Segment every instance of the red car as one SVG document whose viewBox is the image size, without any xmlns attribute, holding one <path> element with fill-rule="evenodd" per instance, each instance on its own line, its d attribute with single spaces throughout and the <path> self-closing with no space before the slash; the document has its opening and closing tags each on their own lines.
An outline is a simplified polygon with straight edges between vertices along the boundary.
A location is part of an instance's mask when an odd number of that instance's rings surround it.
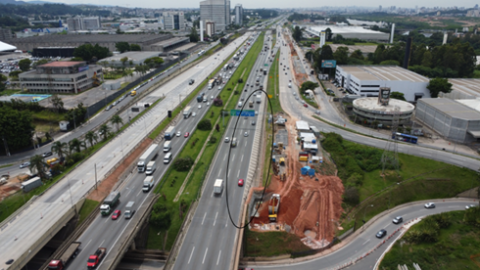
<svg viewBox="0 0 480 270">
<path fill-rule="evenodd" d="M 303 104 L 304 107 L 307 108 L 308 108 L 308 105 L 307 104 Z"/>
<path fill-rule="evenodd" d="M 238 186 L 240 186 L 240 187 L 244 185 L 244 179 L 239 179 L 238 182 Z"/>
<path fill-rule="evenodd" d="M 118 218 L 121 214 L 121 210 L 115 210 L 112 215 L 112 220 L 117 220 Z"/>
<path fill-rule="evenodd" d="M 186 132 L 184 136 L 185 138 L 189 137 L 190 133 L 188 132 Z"/>
</svg>

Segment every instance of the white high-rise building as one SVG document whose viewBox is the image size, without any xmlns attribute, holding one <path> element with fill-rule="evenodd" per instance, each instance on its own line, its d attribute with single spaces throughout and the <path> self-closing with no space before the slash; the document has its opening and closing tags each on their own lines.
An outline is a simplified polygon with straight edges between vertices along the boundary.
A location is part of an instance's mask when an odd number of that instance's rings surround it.
<svg viewBox="0 0 480 270">
<path fill-rule="evenodd" d="M 99 30 L 101 27 L 100 17 L 87 17 L 77 16 L 75 17 L 71 17 L 67 18 L 68 29 L 69 31 L 88 30 Z"/>
<path fill-rule="evenodd" d="M 235 7 L 235 24 L 238 25 L 243 25 L 243 8 L 241 4 L 237 4 Z"/>
<path fill-rule="evenodd" d="M 165 30 L 184 30 L 185 28 L 184 12 L 164 12 L 162 18 Z"/>
<path fill-rule="evenodd" d="M 208 21 L 214 22 L 215 26 L 215 31 L 221 32 L 225 30 L 227 26 L 231 23 L 230 20 L 230 1 L 222 0 L 208 0 L 200 2 L 200 17 L 204 24 L 204 29 L 208 29 L 205 24 Z"/>
</svg>

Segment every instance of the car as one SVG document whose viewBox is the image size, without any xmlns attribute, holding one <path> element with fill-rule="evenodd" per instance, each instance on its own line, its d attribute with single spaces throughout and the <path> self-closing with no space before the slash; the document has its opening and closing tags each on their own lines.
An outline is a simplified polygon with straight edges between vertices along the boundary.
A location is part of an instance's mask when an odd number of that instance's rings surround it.
<svg viewBox="0 0 480 270">
<path fill-rule="evenodd" d="M 322 114 L 321 113 L 320 110 L 316 110 L 315 114 L 316 113 L 318 115 Z"/>
<path fill-rule="evenodd" d="M 296 98 L 294 99 L 299 100 L 299 97 L 297 96 L 294 97 Z"/>
<path fill-rule="evenodd" d="M 430 203 L 426 203 L 425 206 L 424 204 L 425 208 L 430 209 L 431 208 L 435 208 L 435 204 L 432 202 L 428 202 Z"/>
<path fill-rule="evenodd" d="M 49 151 L 44 153 L 43 152 L 42 157 L 45 157 L 52 156 L 52 152 Z"/>
<path fill-rule="evenodd" d="M 190 133 L 188 132 L 187 131 L 184 135 L 184 139 L 185 138 L 189 137 Z"/>
<path fill-rule="evenodd" d="M 478 205 L 472 204 L 468 205 L 464 208 L 466 209 L 469 209 L 475 207 L 479 206 Z"/>
<path fill-rule="evenodd" d="M 239 179 L 238 182 L 238 186 L 243 186 L 244 184 L 244 179 Z"/>
<path fill-rule="evenodd" d="M 252 121 L 251 124 L 254 125 L 257 123 L 254 121 Z"/>
<path fill-rule="evenodd" d="M 244 135 L 244 137 L 248 137 L 248 132 L 245 132 Z"/>
<path fill-rule="evenodd" d="M 380 239 L 384 237 L 387 233 L 388 232 L 384 229 L 381 229 L 381 230 L 377 232 L 376 237 Z"/>
<path fill-rule="evenodd" d="M 113 106 L 114 105 L 110 105 L 106 107 L 108 108 L 105 109 L 105 111 L 109 111 Z"/>
<path fill-rule="evenodd" d="M 246 86 L 248 87 L 249 85 L 247 82 Z"/>
<path fill-rule="evenodd" d="M 221 90 L 221 86 L 220 87 L 219 85 L 218 90 Z"/>
<path fill-rule="evenodd" d="M 224 142 L 226 143 L 230 142 L 230 141 L 229 137 L 225 137 Z"/>
<path fill-rule="evenodd" d="M 198 109 L 201 109 L 202 107 L 202 105 L 198 105 Z"/>
<path fill-rule="evenodd" d="M 196 112 L 192 112 L 192 117 L 195 117 L 196 116 Z"/>
<path fill-rule="evenodd" d="M 115 106 L 120 102 L 116 101 L 111 105 Z"/>
<path fill-rule="evenodd" d="M 30 166 L 30 162 L 25 162 L 21 164 L 20 165 L 20 166 L 18 167 L 23 168 Z"/>
<path fill-rule="evenodd" d="M 287 75 L 287 72 L 285 72 L 285 75 Z"/>
<path fill-rule="evenodd" d="M 131 209 L 130 212 L 130 214 L 125 213 L 127 214 L 125 214 L 125 219 L 129 219 L 132 218 L 136 211 L 135 209 Z"/>
<path fill-rule="evenodd" d="M 195 84 L 193 83 L 196 82 L 192 79 L 189 81 L 189 85 Z"/>
<path fill-rule="evenodd" d="M 180 137 L 181 135 L 181 131 L 178 131 L 176 134 L 177 137 Z"/>
<path fill-rule="evenodd" d="M 211 98 L 212 101 L 214 98 L 214 96 L 212 94 L 210 98 Z"/>
<path fill-rule="evenodd" d="M 396 217 L 391 221 L 395 224 L 399 224 L 403 222 L 403 217 L 399 216 L 397 217 Z"/>
<path fill-rule="evenodd" d="M 112 217 L 111 215 L 112 220 L 117 220 L 120 216 L 121 214 L 121 210 L 115 210 L 112 215 Z"/>
<path fill-rule="evenodd" d="M 304 103 L 303 106 L 306 108 L 308 108 L 308 105 Z"/>
<path fill-rule="evenodd" d="M 207 102 L 206 105 L 209 106 L 210 104 L 210 102 Z"/>
<path fill-rule="evenodd" d="M 254 86 L 252 83 L 251 87 L 253 88 Z"/>
<path fill-rule="evenodd" d="M 247 88 L 243 91 L 246 92 L 247 92 L 248 89 Z"/>
</svg>

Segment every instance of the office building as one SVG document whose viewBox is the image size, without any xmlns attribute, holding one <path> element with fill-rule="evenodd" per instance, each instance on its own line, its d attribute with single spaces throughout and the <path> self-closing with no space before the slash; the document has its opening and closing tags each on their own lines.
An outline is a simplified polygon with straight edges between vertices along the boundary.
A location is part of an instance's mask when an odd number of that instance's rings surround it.
<svg viewBox="0 0 480 270">
<path fill-rule="evenodd" d="M 164 11 L 162 20 L 163 18 L 164 29 L 167 30 L 183 30 L 185 29 L 185 25 L 184 14 L 183 12 L 165 12 Z"/>
<path fill-rule="evenodd" d="M 77 16 L 75 17 L 71 17 L 67 18 L 68 30 L 69 31 L 92 30 L 97 30 L 101 29 L 101 25 L 100 18 L 98 17 L 87 17 Z"/>
<path fill-rule="evenodd" d="M 215 31 L 220 32 L 225 30 L 230 23 L 230 1 L 220 0 L 208 0 L 200 2 L 200 15 L 201 19 L 205 25 L 204 24 L 204 29 L 207 29 L 206 24 L 207 20 L 215 23 Z"/>
<path fill-rule="evenodd" d="M 19 74 L 19 79 L 22 89 L 26 89 L 30 92 L 38 93 L 63 94 L 76 94 L 95 86 L 99 85 L 102 71 L 102 67 L 97 65 L 87 65 L 86 62 L 80 61 L 58 61 L 38 66 L 37 66 L 35 70 L 24 72 Z"/>
<path fill-rule="evenodd" d="M 243 8 L 241 4 L 237 4 L 235 7 L 235 24 L 238 25 L 243 25 Z"/>
</svg>

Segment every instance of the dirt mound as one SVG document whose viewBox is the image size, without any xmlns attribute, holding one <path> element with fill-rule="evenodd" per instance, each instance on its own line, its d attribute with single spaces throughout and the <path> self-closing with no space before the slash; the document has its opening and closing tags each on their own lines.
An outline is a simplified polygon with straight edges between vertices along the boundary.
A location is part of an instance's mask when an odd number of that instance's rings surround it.
<svg viewBox="0 0 480 270">
<path fill-rule="evenodd" d="M 294 121 L 287 121 L 287 126 L 289 137 L 289 146 L 286 151 L 287 159 L 287 179 L 284 181 L 279 180 L 279 177 L 274 176 L 271 183 L 268 188 L 269 193 L 275 193 L 280 194 L 280 206 L 278 214 L 277 223 L 291 225 L 292 232 L 302 238 L 309 236 L 309 240 L 314 240 L 311 248 L 317 248 L 325 245 L 333 239 L 335 231 L 335 224 L 339 219 L 343 210 L 341 206 L 344 188 L 341 179 L 335 176 L 325 176 L 318 173 L 313 177 L 301 175 L 300 170 L 304 165 L 298 161 L 298 151 L 296 143 Z M 259 211 L 260 217 L 253 220 L 253 224 L 260 224 L 269 223 L 267 205 L 269 197 L 267 197 L 264 203 L 260 206 Z M 304 235 L 306 231 L 309 231 L 308 235 Z M 310 238 L 314 236 L 315 240 Z"/>
</svg>

